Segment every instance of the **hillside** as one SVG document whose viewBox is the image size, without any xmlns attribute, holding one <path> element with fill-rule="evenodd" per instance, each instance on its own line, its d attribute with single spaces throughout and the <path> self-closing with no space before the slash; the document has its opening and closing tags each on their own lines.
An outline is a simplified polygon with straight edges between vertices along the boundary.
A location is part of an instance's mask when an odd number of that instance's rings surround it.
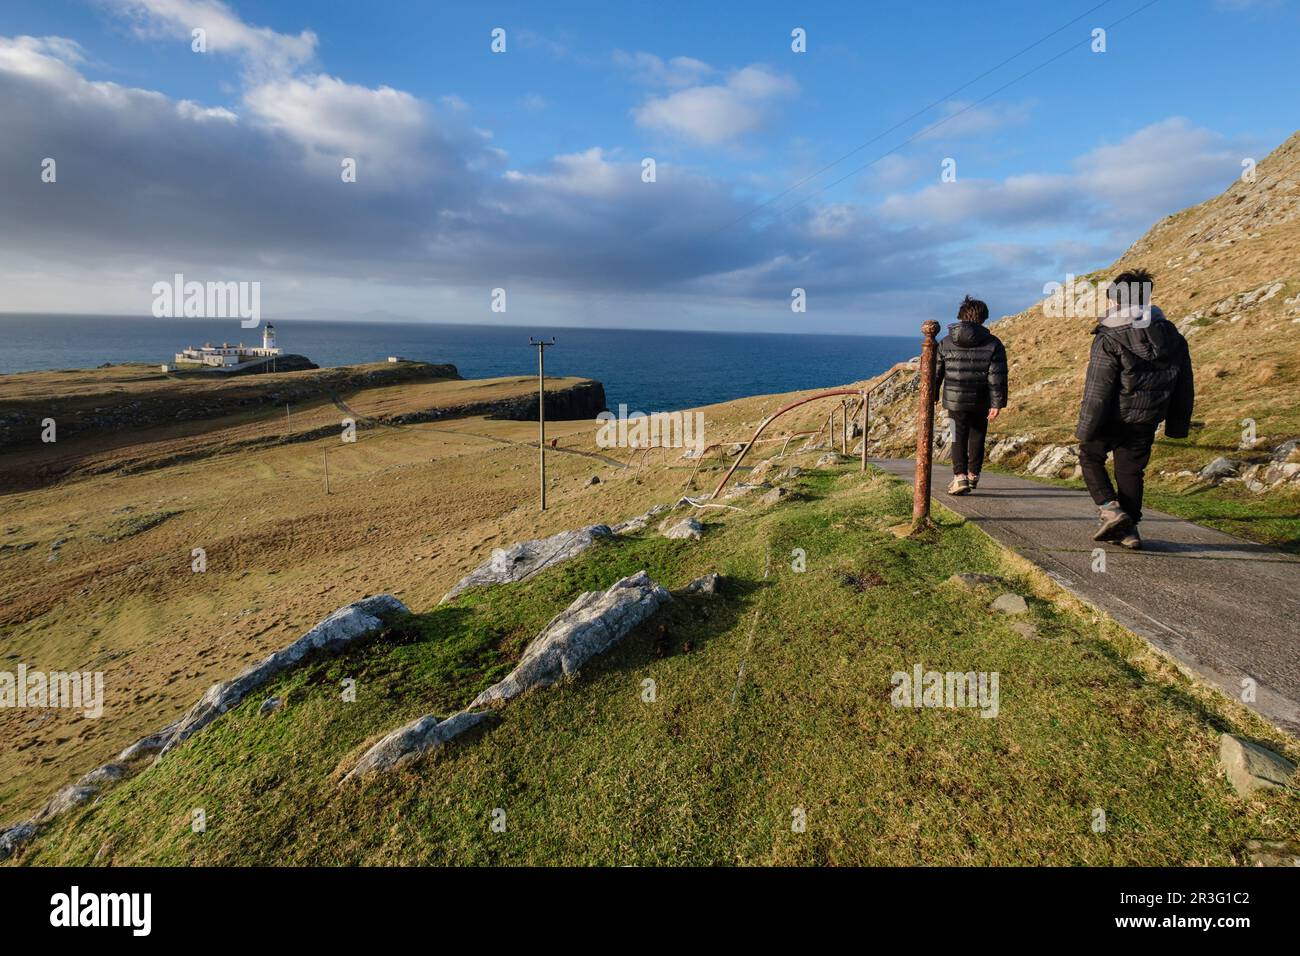
<svg viewBox="0 0 1300 956">
<path fill-rule="evenodd" d="M 794 493 L 772 507 L 741 495 L 742 511 L 706 511 L 702 541 L 670 540 L 648 529 L 610 541 L 525 582 L 478 591 L 445 605 L 419 604 L 366 646 L 316 658 L 259 691 L 155 765 L 51 823 L 18 859 L 25 864 L 1061 864 L 1228 864 L 1248 862 L 1254 839 L 1285 840 L 1300 832 L 1300 792 L 1281 790 L 1237 798 L 1215 763 L 1221 731 L 1237 727 L 1296 751 L 1241 709 L 1189 682 L 1134 638 L 1067 601 L 1048 579 L 1008 559 L 974 527 L 945 514 L 929 540 L 900 539 L 888 530 L 908 513 L 906 485 L 852 468 L 810 469 L 791 483 Z M 343 781 L 343 774 L 378 736 L 423 713 L 452 713 L 517 662 L 524 643 L 580 591 L 599 589 L 641 569 L 677 592 L 670 605 L 570 681 L 525 695 L 498 711 L 496 720 L 437 754 L 367 782 Z M 974 710 L 915 710 L 891 705 L 891 674 L 915 666 L 1002 674 L 997 720 Z M 1017 619 L 985 608 L 1001 588 L 1027 595 L 1030 611 Z M 958 572 L 997 575 L 983 600 L 944 579 Z M 718 597 L 685 592 L 686 583 L 713 570 L 723 574 Z M 357 680 L 355 703 L 337 693 L 345 678 Z M 789 559 L 795 547 L 808 555 L 802 572 Z M 191 826 L 196 808 L 204 813 L 202 833 Z"/>
<path fill-rule="evenodd" d="M 1192 434 L 1187 441 L 1159 440 L 1149 473 L 1154 480 L 1152 504 L 1195 520 L 1294 550 L 1300 549 L 1300 527 L 1291 519 L 1300 511 L 1300 456 L 1287 443 L 1300 436 L 1300 233 L 1300 132 L 1259 162 L 1254 183 L 1236 180 L 1221 195 L 1161 220 L 1113 265 L 1078 278 L 1099 283 L 1127 268 L 1146 267 L 1155 277 L 1154 300 L 1188 337 L 1196 370 L 1197 397 Z M 990 427 L 991 457 L 997 466 L 1032 471 L 1039 477 L 1072 477 L 1076 460 L 1070 449 L 1094 320 L 1046 316 L 1043 302 L 990 325 L 1006 345 L 1010 362 L 1010 408 Z M 900 387 L 873 404 L 872 455 L 911 454 L 915 446 L 913 389 Z M 1199 473 L 1221 456 L 1230 460 L 1218 477 Z M 1244 420 L 1254 421 L 1256 441 L 1243 448 Z"/>
</svg>

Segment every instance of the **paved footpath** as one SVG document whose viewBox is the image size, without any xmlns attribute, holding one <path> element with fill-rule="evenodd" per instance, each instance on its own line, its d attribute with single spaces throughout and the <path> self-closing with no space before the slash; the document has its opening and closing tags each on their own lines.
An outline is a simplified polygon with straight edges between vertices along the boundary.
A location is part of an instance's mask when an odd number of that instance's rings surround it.
<svg viewBox="0 0 1300 956">
<path fill-rule="evenodd" d="M 1090 540 L 1097 523 L 1095 507 L 1086 492 L 990 472 L 983 474 L 976 494 L 953 498 L 944 492 L 951 475 L 947 468 L 935 467 L 933 499 L 978 525 L 996 540 L 1036 564 L 1068 590 L 1165 651 L 1234 698 L 1241 699 L 1243 677 L 1257 681 L 1256 711 L 1292 734 L 1300 737 L 1300 558 L 1162 513 L 1146 509 L 1141 526 L 1145 550 L 1134 552 Z M 877 467 L 912 480 L 915 466 L 912 460 L 872 460 Z M 1092 572 L 1093 548 L 1106 548 L 1106 572 Z"/>
</svg>

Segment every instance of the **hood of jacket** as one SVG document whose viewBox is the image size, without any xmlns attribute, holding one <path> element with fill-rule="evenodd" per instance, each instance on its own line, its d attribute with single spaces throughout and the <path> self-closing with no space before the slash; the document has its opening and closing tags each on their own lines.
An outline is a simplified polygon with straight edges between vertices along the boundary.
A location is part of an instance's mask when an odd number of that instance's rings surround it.
<svg viewBox="0 0 1300 956">
<path fill-rule="evenodd" d="M 1158 361 L 1170 358 L 1173 354 L 1175 340 L 1178 334 L 1159 308 L 1153 305 L 1146 311 L 1136 305 L 1113 310 L 1104 317 L 1093 333 L 1100 335 L 1105 335 L 1138 357 L 1150 361 Z"/>
<path fill-rule="evenodd" d="M 964 348 L 971 348 L 980 346 L 988 342 L 992 335 L 984 326 L 974 322 L 963 322 L 959 321 L 950 325 L 948 329 L 948 336 L 954 345 Z"/>
</svg>

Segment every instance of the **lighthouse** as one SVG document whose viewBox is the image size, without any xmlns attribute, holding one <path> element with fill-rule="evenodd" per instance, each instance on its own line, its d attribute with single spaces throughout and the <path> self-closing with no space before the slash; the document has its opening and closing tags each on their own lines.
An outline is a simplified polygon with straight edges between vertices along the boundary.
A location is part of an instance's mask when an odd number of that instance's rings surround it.
<svg viewBox="0 0 1300 956">
<path fill-rule="evenodd" d="M 272 349 L 276 348 L 276 336 L 274 326 L 269 323 L 265 326 L 263 333 L 263 349 Z"/>
</svg>

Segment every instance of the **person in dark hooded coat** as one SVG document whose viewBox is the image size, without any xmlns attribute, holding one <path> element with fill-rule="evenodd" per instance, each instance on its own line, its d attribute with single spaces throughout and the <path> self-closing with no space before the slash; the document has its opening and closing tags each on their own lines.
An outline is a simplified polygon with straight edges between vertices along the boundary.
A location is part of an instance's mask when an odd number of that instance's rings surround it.
<svg viewBox="0 0 1300 956">
<path fill-rule="evenodd" d="M 1137 524 L 1141 521 L 1145 471 L 1160 421 L 1164 421 L 1167 438 L 1185 438 L 1189 431 L 1194 400 L 1193 368 L 1186 339 L 1150 300 L 1152 276 L 1141 268 L 1116 276 L 1108 290 L 1108 311 L 1095 329 L 1076 431 L 1081 469 L 1086 486 L 1099 509 L 1100 524 L 1093 540 L 1117 542 L 1134 550 L 1142 546 Z M 1114 456 L 1115 485 L 1106 470 L 1107 454 Z"/>
<path fill-rule="evenodd" d="M 952 458 L 954 477 L 947 491 L 953 495 L 967 495 L 976 489 L 983 461 L 988 422 L 993 421 L 1007 404 L 1007 358 L 1003 343 L 983 326 L 989 315 L 986 303 L 966 296 L 958 310 L 958 321 L 949 326 L 948 334 L 938 345 L 935 391 L 936 402 L 942 385 L 942 401 L 952 424 Z"/>
</svg>

